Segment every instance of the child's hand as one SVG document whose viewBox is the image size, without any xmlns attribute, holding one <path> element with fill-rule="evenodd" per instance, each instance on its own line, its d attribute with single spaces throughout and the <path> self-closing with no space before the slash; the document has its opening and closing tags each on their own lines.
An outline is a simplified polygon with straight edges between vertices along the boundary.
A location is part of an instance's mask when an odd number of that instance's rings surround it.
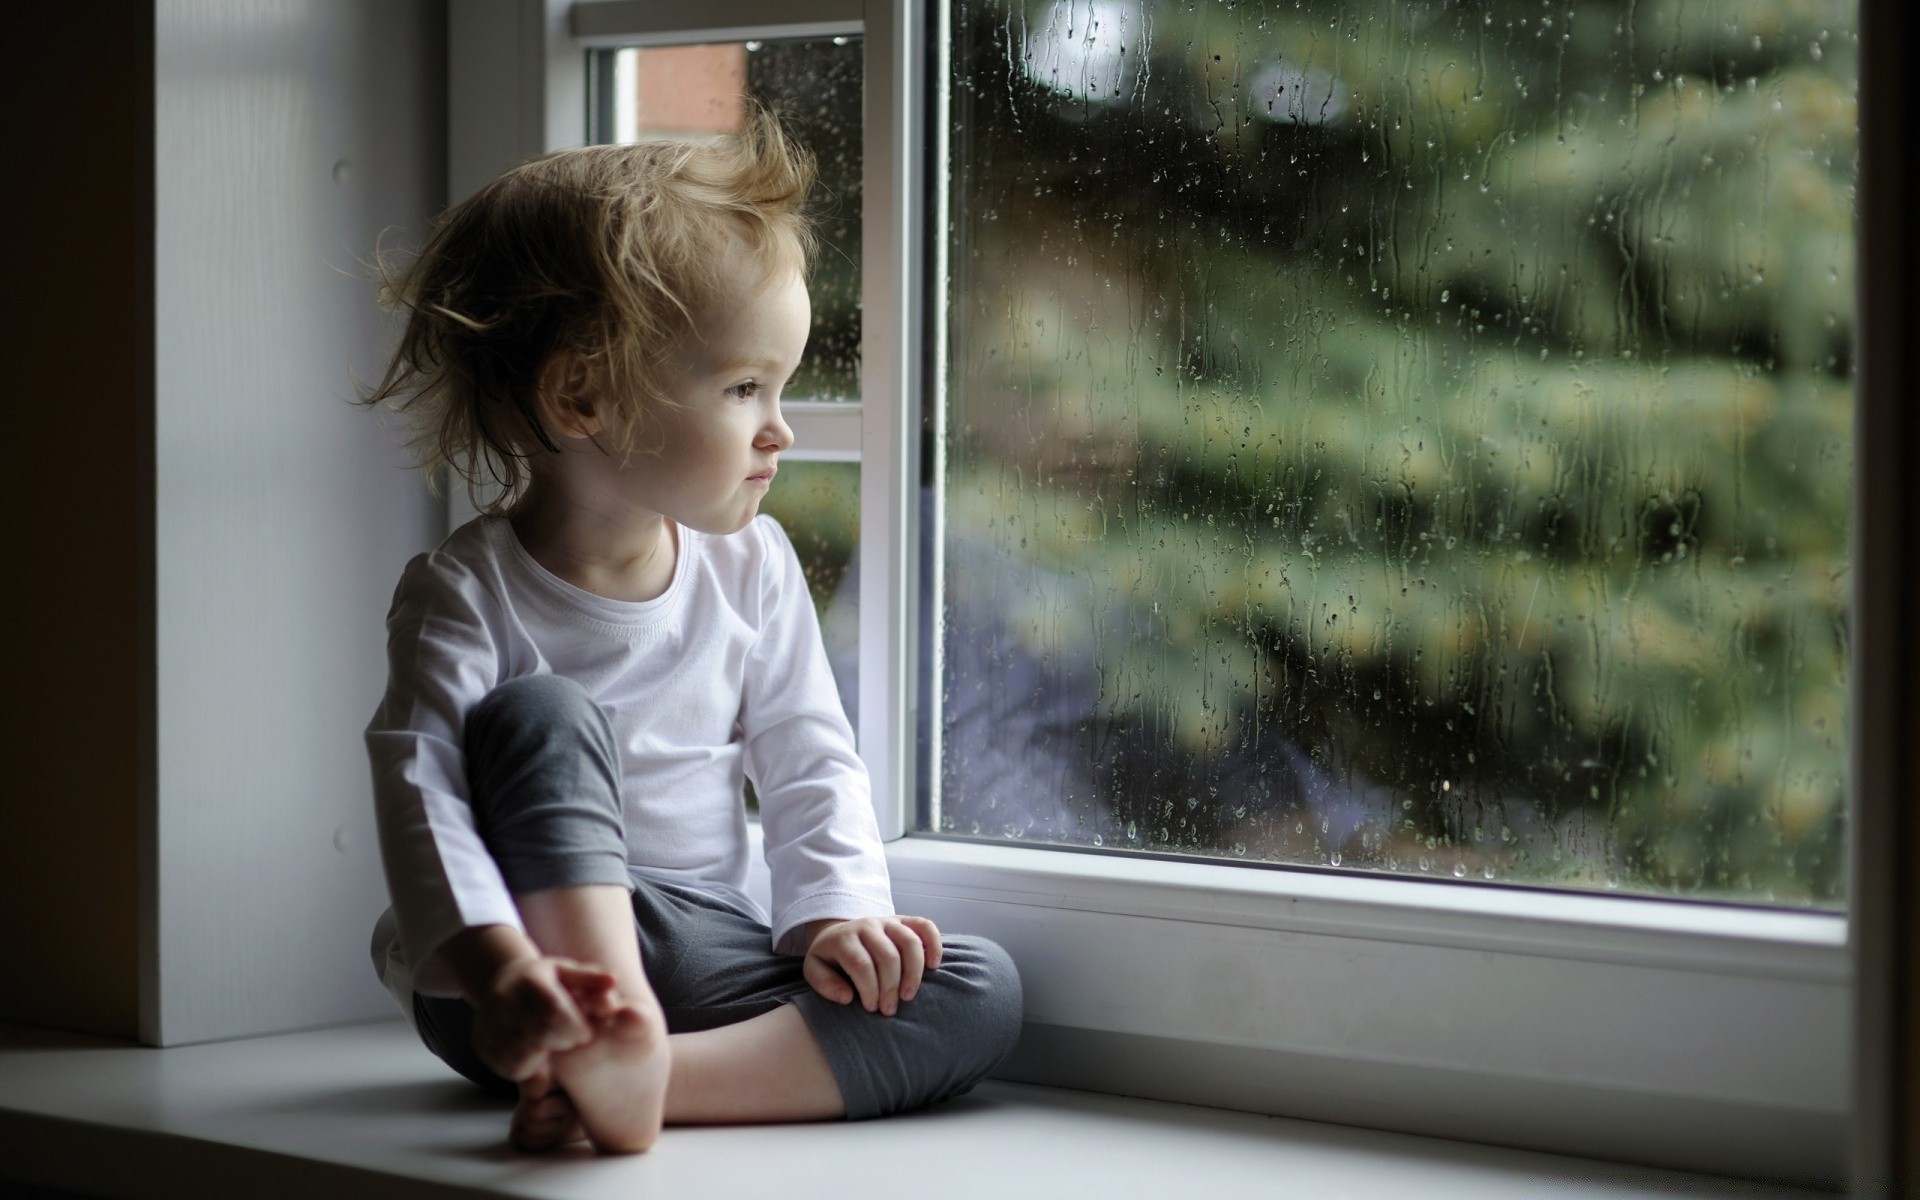
<svg viewBox="0 0 1920 1200">
<path fill-rule="evenodd" d="M 818 922 L 803 964 L 803 977 L 822 996 L 839 1004 L 851 1003 L 856 991 L 865 1010 L 891 1016 L 917 992 L 924 970 L 938 968 L 941 956 L 941 938 L 933 921 L 915 915 Z"/>
<path fill-rule="evenodd" d="M 524 1081 L 546 1067 L 549 1055 L 574 1048 L 594 1040 L 596 1023 L 605 1019 L 615 1006 L 615 977 L 598 967 L 562 958 L 541 956 L 518 959 L 503 965 L 488 987 L 474 997 L 476 1013 L 472 1039 L 475 1052 L 486 1065 L 507 1080 Z"/>
</svg>

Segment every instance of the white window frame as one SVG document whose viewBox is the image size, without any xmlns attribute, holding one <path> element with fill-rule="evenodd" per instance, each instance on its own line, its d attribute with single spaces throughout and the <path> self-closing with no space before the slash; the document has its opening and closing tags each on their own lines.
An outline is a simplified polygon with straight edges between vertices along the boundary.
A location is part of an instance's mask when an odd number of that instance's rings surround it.
<svg viewBox="0 0 1920 1200">
<path fill-rule="evenodd" d="M 945 4 L 881 0 L 462 0 L 450 6 L 450 196 L 456 200 L 512 162 L 586 139 L 585 53 L 591 47 L 860 33 L 866 49 L 861 402 L 789 406 L 799 442 L 791 456 L 861 462 L 859 746 L 871 772 L 899 907 L 1005 944 L 1023 969 L 1028 1027 L 1007 1073 L 1015 1078 L 1715 1172 L 1830 1182 L 1844 1177 L 1850 1108 L 1853 969 L 1843 915 L 1095 853 L 911 836 L 916 781 L 919 419 L 923 383 L 940 388 L 943 336 L 934 279 L 944 279 L 944 238 L 924 235 L 944 228 Z"/>
</svg>

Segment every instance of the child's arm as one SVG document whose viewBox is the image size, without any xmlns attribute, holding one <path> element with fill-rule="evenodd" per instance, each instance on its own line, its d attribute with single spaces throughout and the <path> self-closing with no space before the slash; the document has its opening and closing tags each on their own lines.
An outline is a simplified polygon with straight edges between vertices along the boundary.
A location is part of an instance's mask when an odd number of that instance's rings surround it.
<svg viewBox="0 0 1920 1200">
<path fill-rule="evenodd" d="M 812 602 L 798 558 L 777 522 L 763 516 L 740 535 L 762 539 L 760 631 L 745 663 L 741 716 L 746 768 L 757 795 L 772 886 L 772 931 L 775 948 L 788 953 L 806 953 L 816 938 L 802 928 L 822 922 L 894 916 L 885 856 L 874 815 L 867 772 L 858 755 L 823 648 Z"/>
<path fill-rule="evenodd" d="M 858 756 L 824 652 L 813 607 L 798 558 L 780 527 L 769 519 L 755 522 L 767 555 L 762 632 L 748 661 L 741 717 L 749 769 L 759 799 L 767 860 L 773 877 L 775 946 L 805 956 L 803 975 L 819 994 L 842 1005 L 858 999 L 867 1011 L 891 1015 L 917 992 L 924 971 L 938 966 L 941 955 L 940 933 L 929 919 L 894 914 L 885 859 L 872 809 L 868 776 Z"/>
<path fill-rule="evenodd" d="M 509 934 L 528 946 L 518 910 L 476 826 L 467 791 L 462 735 L 467 712 L 500 680 L 502 652 L 495 645 L 492 598 L 466 565 L 443 551 L 417 557 L 408 566 L 396 590 L 387 624 L 389 670 L 386 694 L 366 733 L 381 851 L 400 939 L 416 990 L 436 995 L 458 990 L 471 998 L 492 986 L 478 977 L 483 965 L 497 973 L 522 956 L 505 952 L 520 947 L 500 940 Z M 446 952 L 462 934 L 466 945 L 502 951 L 484 958 L 472 953 L 456 965 Z"/>
</svg>

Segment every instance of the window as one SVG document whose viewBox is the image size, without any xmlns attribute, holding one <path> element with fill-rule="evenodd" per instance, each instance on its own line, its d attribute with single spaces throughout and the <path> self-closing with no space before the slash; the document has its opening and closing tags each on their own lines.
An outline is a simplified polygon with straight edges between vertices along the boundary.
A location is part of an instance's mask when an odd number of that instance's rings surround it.
<svg viewBox="0 0 1920 1200">
<path fill-rule="evenodd" d="M 1177 855 L 1116 855 L 1063 825 L 1037 837 L 950 838 L 901 835 L 914 830 L 951 829 L 967 803 L 953 680 L 968 680 L 954 649 L 968 619 L 957 612 L 956 575 L 987 620 L 1010 620 L 1017 604 L 1038 605 L 1042 638 L 1072 629 L 1060 611 L 1092 616 L 1085 592 L 1058 585 L 1058 562 L 1018 555 L 1019 526 L 973 509 L 987 474 L 1015 476 L 1012 515 L 1063 541 L 1073 531 L 1070 503 L 1087 478 L 1067 478 L 1072 463 L 1020 459 L 1045 452 L 1072 459 L 1075 412 L 1091 421 L 1098 405 L 1126 406 L 1135 367 L 1160 368 L 1154 386 L 1197 400 L 1208 383 L 1274 369 L 1257 322 L 1273 312 L 1231 313 L 1221 301 L 1261 260 L 1214 245 L 1153 269 L 1150 253 L 1108 272 L 1114 289 L 1140 292 L 1095 339 L 1088 320 L 1069 328 L 1064 297 L 1080 295 L 1058 281 L 1073 257 L 1115 254 L 1113 231 L 1140 238 L 1123 219 L 1103 229 L 1032 222 L 1038 209 L 1070 210 L 1082 198 L 1061 191 L 1115 186 L 1122 158 L 1130 171 L 1153 158 L 1150 146 L 1113 121 L 1107 97 L 1170 83 L 1159 54 L 1179 55 L 1200 34 L 1179 24 L 1262 19 L 1249 6 L 1199 5 L 1158 17 L 1144 4 L 859 4 L 847 0 L 709 0 L 706 4 L 548 3 L 544 26 L 454 9 L 456 49 L 462 36 L 515 47 L 529 113 L 511 125 L 486 119 L 488 100 L 454 92 L 455 180 L 481 176 L 537 149 L 585 141 L 601 109 L 589 101 L 596 62 L 617 46 L 766 44 L 785 38 L 858 38 L 863 58 L 858 401 L 832 402 L 816 436 L 800 431 L 858 474 L 858 736 L 873 777 L 901 907 L 1004 942 L 1025 971 L 1029 1027 L 1014 1067 L 1041 1081 L 1703 1169 L 1812 1178 L 1839 1172 L 1847 1120 L 1847 1031 L 1850 1000 L 1845 919 L 1839 913 L 1673 901 L 1606 891 L 1604 874 L 1592 893 L 1459 885 L 1454 858 L 1418 878 L 1331 870 L 1334 848 L 1305 830 L 1299 846 L 1256 856 L 1306 860 L 1320 869 L 1249 869 L 1187 853 L 1227 851 L 1235 843 L 1190 828 L 1139 849 Z M 1476 360 L 1446 355 L 1496 344 L 1515 373 L 1530 365 L 1513 349 L 1552 338 L 1533 329 L 1498 328 L 1497 305 L 1507 302 L 1485 279 L 1476 280 L 1467 250 L 1526 250 L 1526 235 L 1503 242 L 1451 233 L 1463 269 L 1456 274 L 1444 250 L 1445 209 L 1433 198 L 1455 184 L 1402 139 L 1427 125 L 1382 130 L 1379 150 L 1387 173 L 1353 194 L 1387 209 L 1386 192 L 1401 197 L 1401 217 L 1358 223 L 1342 257 L 1337 223 L 1321 224 L 1335 239 L 1309 247 L 1287 288 L 1269 296 L 1293 336 L 1323 349 L 1337 336 L 1395 334 L 1390 304 L 1406 314 L 1408 336 L 1427 351 L 1428 362 L 1402 363 L 1391 351 L 1352 355 L 1361 397 L 1347 431 L 1363 464 L 1370 445 L 1410 442 L 1399 459 L 1348 482 L 1355 498 L 1344 506 L 1361 546 L 1382 551 L 1371 520 L 1386 522 L 1399 478 L 1438 457 L 1442 473 L 1492 453 L 1437 409 L 1428 446 L 1410 418 L 1402 440 L 1398 428 L 1379 429 L 1408 395 L 1392 386 L 1416 373 L 1441 392 L 1474 396 Z M 1384 38 L 1403 89 L 1458 84 L 1458 75 L 1406 73 L 1408 57 L 1455 35 L 1475 46 L 1451 5 L 1331 5 L 1321 15 L 1329 60 L 1281 55 L 1279 73 L 1256 88 L 1256 76 L 1274 64 L 1236 63 L 1240 92 L 1208 84 L 1211 53 L 1192 61 L 1186 90 L 1167 93 L 1215 111 L 1219 153 L 1280 146 L 1281 167 L 1327 209 L 1343 202 L 1329 172 L 1359 169 L 1316 140 L 1339 135 L 1339 122 L 1357 120 L 1375 95 L 1342 74 L 1341 39 L 1351 34 Z M 1025 286 L 1042 288 L 1029 341 L 1051 338 L 1052 369 L 1044 387 L 1027 391 L 1065 398 L 1051 410 L 1034 410 L 1012 449 L 986 443 L 1005 432 L 977 397 L 1011 368 L 991 353 L 1033 349 L 988 326 L 1001 318 L 996 292 L 967 290 L 996 272 Z M 1488 793 L 1470 772 L 1437 774 L 1431 746 L 1409 754 L 1404 777 L 1379 779 L 1398 732 L 1371 730 L 1375 747 L 1289 739 L 1311 766 L 1382 786 L 1392 809 L 1410 777 L 1432 784 L 1442 795 Z M 1565 4 L 1523 14 L 1529 24 L 1486 34 L 1484 61 L 1520 64 L 1521 85 L 1551 88 L 1580 62 L 1567 33 Z M 1239 450 L 1230 421 L 1209 433 L 1216 445 L 1148 441 L 1141 418 L 1112 425 L 1182 469 L 1200 503 L 1169 492 L 1168 510 L 1229 532 L 1214 501 L 1238 471 L 1202 457 Z M 1340 526 L 1312 525 L 1305 511 L 1278 514 L 1287 530 L 1328 538 L 1321 582 L 1337 590 L 1301 602 L 1311 624 L 1335 615 L 1351 629 L 1362 614 L 1384 622 L 1389 605 L 1365 606 L 1336 589 L 1355 578 L 1360 555 L 1334 538 Z M 1667 508 L 1615 514 L 1636 555 L 1686 551 L 1695 564 L 1706 558 L 1702 511 L 1679 488 Z M 1404 717 L 1429 695 L 1461 716 L 1461 697 L 1420 673 L 1445 667 L 1427 664 L 1386 678 L 1376 715 Z M 1565 812 L 1615 805 L 1614 792 L 1583 793 L 1643 759 L 1630 755 L 1599 769 L 1576 765 Z M 1789 441 L 1790 474 L 1825 488 L 1823 447 L 1845 446 L 1845 430 Z M 1021 260 L 975 231 L 991 211 L 1002 221 L 1029 222 L 1019 233 L 1051 240 L 1046 252 Z M 1471 830 L 1446 828 L 1447 805 L 1428 794 L 1411 811 L 1417 834 L 1454 850 Z M 1232 210 L 1238 248 L 1252 245 L 1261 217 L 1231 183 L 1211 180 L 1212 201 Z M 1521 436 L 1499 424 L 1522 415 L 1518 378 L 1473 414 L 1489 437 Z M 1234 730 L 1231 690 L 1198 716 L 1180 715 L 1194 746 Z M 984 138 L 1008 136 L 982 114 L 1004 101 L 1034 141 L 1027 149 L 1003 141 L 988 159 L 978 154 Z M 1081 178 L 1036 147 L 1101 139 Z M 1406 520 L 1407 537 L 1440 536 L 1427 579 L 1460 586 L 1448 573 L 1442 525 Z M 1155 51 L 1133 65 L 1100 56 L 1158 21 Z M 1154 663 L 1114 669 L 1136 684 L 1193 694 Z M 945 621 L 937 644 L 945 658 L 938 688 L 916 648 L 925 627 Z M 1575 565 L 1535 566 L 1544 604 L 1576 577 Z M 1688 433 L 1665 421 L 1636 426 L 1624 435 L 1642 442 L 1686 442 Z M 1372 688 L 1341 693 L 1351 711 L 1321 703 L 1325 717 L 1365 721 Z M 1820 366 L 1818 337 L 1791 352 L 1796 369 L 1835 377 L 1839 364 Z M 1324 402 L 1334 382 L 1311 357 L 1300 358 L 1303 387 Z M 1182 807 L 1195 794 L 1149 772 L 1150 800 Z M 1340 845 L 1343 856 L 1390 856 L 1399 833 Z M 1113 201 L 1177 210 L 1181 179 L 1159 181 L 1169 191 Z M 1448 509 L 1445 487 L 1415 479 L 1414 508 Z M 1171 409 L 1176 425 L 1212 429 L 1203 423 L 1234 409 Z M 968 558 L 967 538 L 1002 538 L 986 568 Z M 1524 608 L 1504 625 L 1524 645 L 1549 636 L 1531 627 Z M 1095 341 L 1136 347 L 1137 363 L 1096 359 Z M 1795 44 L 1846 55 L 1842 6 L 1827 41 Z M 1692 6 L 1641 5 L 1647 20 L 1691 20 Z M 1512 582 L 1475 599 L 1490 613 L 1512 609 Z M 1236 652 L 1224 635 L 1236 631 L 1202 622 L 1198 645 Z M 1799 667 L 1816 675 L 1816 635 L 1801 634 Z M 1828 240 L 1814 258 L 1841 271 L 1846 247 Z M 1372 270 L 1382 286 L 1403 289 L 1397 302 L 1362 290 Z M 1031 789 L 1054 798 L 1077 785 L 1030 778 Z M 1076 384 L 1057 369 L 1075 359 L 1096 374 Z M 1336 441 L 1302 410 L 1308 442 Z M 1343 688 L 1362 680 L 1357 660 L 1339 663 Z M 1403 263 L 1373 256 L 1403 235 Z M 1645 340 L 1626 347 L 1655 357 L 1678 353 Z M 1624 841 L 1601 845 L 1612 862 L 1629 863 Z M 1495 145 L 1484 172 L 1514 169 Z M 1187 229 L 1188 252 L 1219 230 Z M 1470 164 L 1462 212 L 1480 195 Z M 1743 102 L 1744 79 L 1761 76 L 1754 65 L 1724 103 Z M 1774 146 L 1766 160 L 1776 166 L 1800 160 Z M 1117 826 L 1103 812 L 1092 831 L 1103 838 Z M 976 56 L 987 52 L 995 72 L 975 76 Z M 1030 184 L 1052 189 L 1015 198 L 1009 188 Z M 1426 39 L 1410 24 L 1421 19 L 1440 23 Z M 1038 181 L 1019 172 L 1050 165 L 1055 174 Z M 921 563 L 936 575 L 922 601 Z M 1271 22 L 1307 10 L 1280 5 Z M 922 420 L 933 423 L 922 463 Z M 1591 640 L 1602 626 L 1591 619 L 1581 631 Z M 1792 682 L 1787 666 L 1774 669 L 1777 683 Z M 1022 586 L 994 592 L 1009 575 Z"/>
<path fill-rule="evenodd" d="M 1838 908 L 1844 900 L 1857 43 L 1853 3 L 1724 7 L 1513 0 L 1466 6 L 1384 0 L 1225 5 L 1146 0 L 953 0 L 951 12 L 942 526 L 939 832 L 1434 877 Z"/>
</svg>

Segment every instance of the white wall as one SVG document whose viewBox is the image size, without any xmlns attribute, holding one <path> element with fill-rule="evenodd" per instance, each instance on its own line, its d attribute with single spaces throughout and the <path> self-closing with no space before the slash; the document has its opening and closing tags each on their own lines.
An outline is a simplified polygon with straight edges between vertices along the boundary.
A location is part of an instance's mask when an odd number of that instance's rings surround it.
<svg viewBox="0 0 1920 1200">
<path fill-rule="evenodd" d="M 156 270 L 157 812 L 149 816 L 141 1034 L 146 1041 L 172 1044 L 360 1019 L 390 1011 L 366 958 L 367 935 L 384 899 L 360 732 L 384 685 L 382 616 L 404 560 L 437 538 L 443 519 L 378 418 L 351 405 L 351 376 L 374 374 L 387 330 L 361 262 L 386 228 L 415 240 L 445 195 L 445 4 L 430 0 L 161 0 L 156 10 Z"/>
</svg>

